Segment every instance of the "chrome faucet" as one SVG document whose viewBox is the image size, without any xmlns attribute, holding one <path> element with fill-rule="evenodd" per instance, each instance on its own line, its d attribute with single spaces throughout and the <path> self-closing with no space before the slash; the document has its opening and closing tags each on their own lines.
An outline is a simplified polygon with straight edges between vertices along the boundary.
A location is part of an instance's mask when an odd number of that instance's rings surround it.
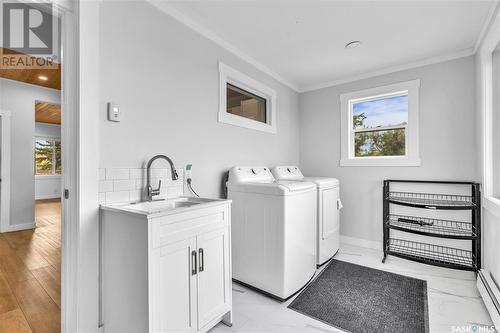
<svg viewBox="0 0 500 333">
<path fill-rule="evenodd" d="M 173 164 L 172 160 L 168 157 L 164 155 L 156 155 L 149 160 L 147 164 L 147 182 L 146 187 L 147 197 L 147 201 L 152 201 L 153 197 L 159 195 L 161 190 L 161 179 L 159 182 L 158 187 L 157 189 L 153 189 L 151 185 L 151 167 L 154 161 L 158 159 L 164 159 L 170 164 L 171 172 L 171 177 L 173 181 L 174 181 L 178 179 L 178 175 Z"/>
</svg>

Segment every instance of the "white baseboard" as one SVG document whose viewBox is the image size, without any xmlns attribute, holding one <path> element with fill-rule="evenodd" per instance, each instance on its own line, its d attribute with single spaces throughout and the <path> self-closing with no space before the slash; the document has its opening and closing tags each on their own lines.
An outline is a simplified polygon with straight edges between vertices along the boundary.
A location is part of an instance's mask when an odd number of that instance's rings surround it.
<svg viewBox="0 0 500 333">
<path fill-rule="evenodd" d="M 495 326 L 500 328 L 500 290 L 488 271 L 481 269 L 477 277 L 477 287 L 479 291 L 485 305 Z"/>
<path fill-rule="evenodd" d="M 7 230 L 2 231 L 4 232 L 9 232 L 25 230 L 32 229 L 36 227 L 36 223 L 34 222 L 30 222 L 28 223 L 16 224 L 8 226 Z"/>
<path fill-rule="evenodd" d="M 381 251 L 383 248 L 383 246 L 381 242 L 374 241 L 358 238 L 340 235 L 340 243 L 356 246 L 372 249 L 379 250 Z"/>
</svg>

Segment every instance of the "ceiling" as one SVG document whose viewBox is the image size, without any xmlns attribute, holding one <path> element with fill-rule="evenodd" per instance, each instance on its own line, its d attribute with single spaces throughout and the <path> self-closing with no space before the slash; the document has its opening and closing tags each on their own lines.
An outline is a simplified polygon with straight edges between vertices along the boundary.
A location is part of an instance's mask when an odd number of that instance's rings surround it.
<svg viewBox="0 0 500 333">
<path fill-rule="evenodd" d="M 56 124 L 61 125 L 61 108 L 60 104 L 57 104 L 40 101 L 35 101 L 35 122 L 45 123 L 52 124 Z"/>
<path fill-rule="evenodd" d="M 10 69 L 0 68 L 0 78 L 4 78 L 41 86 L 54 89 L 61 90 L 61 65 L 57 63 L 57 69 L 47 69 L 43 68 L 37 69 Z M 44 76 L 46 80 L 39 79 Z M 0 53 L 5 51 L 1 48 Z M 9 50 L 8 52 L 17 53 Z"/>
<path fill-rule="evenodd" d="M 159 8 L 229 48 L 244 55 L 260 68 L 268 69 L 277 78 L 300 91 L 307 90 L 331 83 L 340 83 L 378 71 L 417 62 L 433 62 L 472 54 L 475 46 L 494 6 L 494 1 L 480 0 L 450 1 L 372 1 L 172 1 L 154 4 Z M 361 46 L 353 49 L 346 49 L 345 44 L 354 40 L 361 40 Z"/>
</svg>

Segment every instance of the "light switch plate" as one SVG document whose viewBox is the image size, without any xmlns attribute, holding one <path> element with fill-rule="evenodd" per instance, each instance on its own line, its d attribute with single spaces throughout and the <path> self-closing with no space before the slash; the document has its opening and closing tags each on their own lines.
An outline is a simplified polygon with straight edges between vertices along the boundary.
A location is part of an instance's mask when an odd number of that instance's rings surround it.
<svg viewBox="0 0 500 333">
<path fill-rule="evenodd" d="M 120 122 L 121 120 L 121 115 L 119 107 L 117 104 L 110 102 L 108 102 L 108 121 L 116 122 Z"/>
</svg>

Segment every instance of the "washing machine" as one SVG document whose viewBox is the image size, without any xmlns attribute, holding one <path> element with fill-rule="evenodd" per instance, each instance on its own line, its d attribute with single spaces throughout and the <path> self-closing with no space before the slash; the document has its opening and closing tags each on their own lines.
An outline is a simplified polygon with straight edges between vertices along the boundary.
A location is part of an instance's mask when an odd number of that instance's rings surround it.
<svg viewBox="0 0 500 333">
<path fill-rule="evenodd" d="M 339 228 L 340 227 L 339 214 L 342 204 L 339 197 L 339 179 L 322 177 L 304 177 L 299 168 L 295 166 L 276 166 L 271 171 L 276 180 L 301 181 L 312 182 L 316 185 L 317 191 L 317 240 L 316 251 L 317 265 L 320 266 L 329 261 L 337 252 L 339 248 L 340 239 Z"/>
<path fill-rule="evenodd" d="M 236 166 L 229 171 L 227 186 L 228 199 L 232 200 L 231 214 L 232 256 L 232 268 L 233 280 L 242 284 L 258 290 L 282 301 L 286 300 L 302 289 L 314 276 L 316 267 L 316 189 L 314 184 L 310 182 L 285 181 L 281 182 L 275 180 L 268 167 L 250 167 Z"/>
</svg>

